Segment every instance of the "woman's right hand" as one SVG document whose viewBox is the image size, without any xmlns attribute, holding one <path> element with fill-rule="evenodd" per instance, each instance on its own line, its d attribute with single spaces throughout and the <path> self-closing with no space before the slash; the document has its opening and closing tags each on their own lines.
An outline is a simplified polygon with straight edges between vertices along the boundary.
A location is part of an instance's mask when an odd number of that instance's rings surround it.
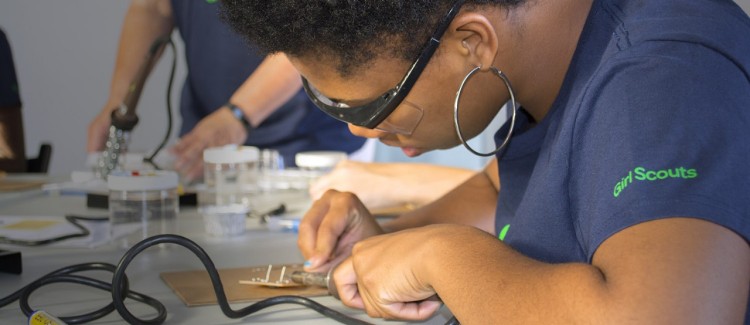
<svg viewBox="0 0 750 325">
<path fill-rule="evenodd" d="M 314 202 L 301 221 L 299 227 L 298 245 L 306 260 L 305 269 L 311 272 L 325 272 L 350 255 L 353 245 L 363 239 L 385 233 L 375 219 L 356 196 L 349 192 L 341 192 L 334 190 L 328 190 L 321 198 Z"/>
<path fill-rule="evenodd" d="M 108 104 L 91 120 L 88 127 L 87 146 L 87 152 L 91 153 L 92 152 L 102 151 L 108 136 L 108 131 L 111 124 L 111 113 L 117 106 L 114 104 Z"/>
</svg>

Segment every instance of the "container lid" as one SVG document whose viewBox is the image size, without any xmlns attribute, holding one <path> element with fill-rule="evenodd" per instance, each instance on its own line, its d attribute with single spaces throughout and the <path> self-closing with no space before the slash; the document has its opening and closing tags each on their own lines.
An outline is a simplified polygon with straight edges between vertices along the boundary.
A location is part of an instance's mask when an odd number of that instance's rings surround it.
<svg viewBox="0 0 750 325">
<path fill-rule="evenodd" d="M 209 163 L 222 164 L 241 163 L 259 161 L 259 149 L 255 147 L 249 146 L 225 145 L 225 146 L 208 148 L 203 151 L 203 158 L 204 162 Z"/>
<path fill-rule="evenodd" d="M 156 190 L 161 190 L 177 188 L 178 184 L 178 176 L 176 172 L 172 171 L 137 171 L 114 171 L 108 175 L 107 181 L 109 190 L 129 191 Z"/>
<path fill-rule="evenodd" d="M 340 161 L 347 159 L 347 153 L 340 151 L 308 151 L 306 152 L 300 152 L 295 155 L 295 162 L 298 167 L 305 168 L 333 168 Z"/>
</svg>

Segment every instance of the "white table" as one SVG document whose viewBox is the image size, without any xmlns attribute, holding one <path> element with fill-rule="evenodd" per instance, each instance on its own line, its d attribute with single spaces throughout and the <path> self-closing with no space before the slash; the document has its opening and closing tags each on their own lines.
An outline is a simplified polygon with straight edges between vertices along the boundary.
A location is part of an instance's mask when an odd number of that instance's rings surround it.
<svg viewBox="0 0 750 325">
<path fill-rule="evenodd" d="M 335 322 L 322 316 L 311 310 L 295 305 L 283 305 L 270 308 L 242 319 L 230 319 L 223 315 L 218 305 L 195 307 L 187 307 L 159 277 L 160 272 L 202 269 L 202 263 L 187 250 L 178 246 L 172 245 L 164 248 L 154 247 L 140 253 L 127 269 L 132 289 L 158 299 L 166 306 L 168 314 L 165 324 L 330 324 Z M 202 220 L 194 208 L 182 208 L 177 219 L 178 233 L 192 239 L 205 249 L 218 268 L 231 268 L 284 263 L 299 263 L 303 260 L 296 246 L 296 234 L 269 231 L 252 219 L 248 220 L 248 229 L 244 235 L 232 238 L 216 238 L 204 234 Z M 112 243 L 94 248 L 22 247 L 0 244 L 0 249 L 21 251 L 23 260 L 23 274 L 19 275 L 0 273 L 0 298 L 5 296 L 49 272 L 68 265 L 95 261 L 116 264 L 126 250 Z M 64 196 L 36 191 L 36 192 L 0 194 L 0 215 L 43 216 L 73 214 L 92 216 L 106 216 L 107 210 L 86 208 L 84 196 Z M 41 288 L 32 295 L 30 303 L 35 309 L 42 309 L 58 317 L 88 312 L 105 305 L 111 300 L 111 293 L 87 287 L 70 284 L 54 284 Z M 292 213 L 302 214 L 309 204 L 305 194 L 298 192 L 282 192 L 258 198 L 256 204 L 260 212 L 283 201 Z M 364 312 L 347 308 L 332 297 L 317 297 L 316 301 L 344 313 L 372 323 L 398 323 L 369 318 Z M 16 302 L 0 309 L 0 324 L 21 324 L 27 321 Z M 127 306 L 138 318 L 152 318 L 156 313 L 149 307 L 131 301 Z M 449 311 L 445 307 L 425 324 L 444 324 L 450 317 Z M 98 324 L 116 324 L 125 323 L 116 311 L 93 323 Z M 111 273 L 88 273 L 109 282 Z M 232 309 L 239 309 L 249 304 L 232 304 Z"/>
</svg>

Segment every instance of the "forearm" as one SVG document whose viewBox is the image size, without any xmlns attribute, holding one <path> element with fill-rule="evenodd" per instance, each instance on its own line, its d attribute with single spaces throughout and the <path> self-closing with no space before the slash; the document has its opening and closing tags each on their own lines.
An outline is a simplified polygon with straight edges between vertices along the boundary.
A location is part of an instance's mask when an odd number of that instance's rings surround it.
<svg viewBox="0 0 750 325">
<path fill-rule="evenodd" d="M 109 105 L 118 105 L 123 99 L 140 66 L 142 65 L 148 51 L 154 40 L 170 33 L 173 27 L 173 23 L 170 4 L 168 0 L 133 0 L 125 16 L 119 42 L 118 50 L 110 87 Z"/>
<path fill-rule="evenodd" d="M 500 186 L 497 171 L 497 162 L 494 158 L 485 168 L 440 198 L 427 205 L 403 215 L 383 225 L 384 230 L 390 232 L 432 224 L 447 223 L 470 225 L 490 233 L 494 233 L 494 216 L 498 191 Z"/>
<path fill-rule="evenodd" d="M 572 262 L 548 264 L 529 258 L 492 236 L 470 227 L 442 225 L 422 229 L 421 247 L 427 247 L 413 272 L 443 300 L 462 323 L 480 323 L 501 324 L 505 323 L 576 324 L 740 324 L 745 317 L 750 276 L 750 248 L 745 239 L 727 228 L 699 219 L 675 217 L 641 223 L 622 230 L 606 240 L 598 247 L 590 264 Z"/>
<path fill-rule="evenodd" d="M 557 324 L 578 323 L 606 323 L 603 313 L 608 300 L 605 280 L 597 268 L 586 264 L 546 264 L 527 257 L 513 250 L 495 237 L 467 227 L 457 227 L 451 230 L 452 236 L 443 236 L 434 240 L 434 256 L 425 261 L 425 273 L 435 291 L 463 324 L 488 324 L 521 323 Z M 467 241 L 471 242 L 470 251 L 466 245 Z"/>
<path fill-rule="evenodd" d="M 491 233 L 494 232 L 494 216 L 498 191 L 486 171 L 479 172 L 439 199 L 427 205 L 403 215 L 383 225 L 386 231 L 390 232 L 432 224 L 447 223 L 470 225 Z M 486 168 L 497 168 L 494 163 L 490 165 Z"/>
<path fill-rule="evenodd" d="M 253 126 L 257 126 L 279 107 L 285 103 L 298 92 L 301 86 L 301 80 L 299 74 L 283 54 L 269 55 L 265 59 L 245 82 L 238 88 L 229 101 L 242 109 L 246 117 Z"/>
<path fill-rule="evenodd" d="M 387 163 L 385 164 L 373 164 L 374 167 L 382 168 L 382 174 L 392 178 L 397 182 L 404 184 L 404 186 L 391 186 L 387 191 L 383 191 L 382 195 L 386 195 L 390 201 L 400 204 L 414 204 L 421 206 L 432 202 L 441 197 L 469 179 L 477 173 L 468 169 L 449 167 L 429 164 L 409 163 Z"/>
</svg>

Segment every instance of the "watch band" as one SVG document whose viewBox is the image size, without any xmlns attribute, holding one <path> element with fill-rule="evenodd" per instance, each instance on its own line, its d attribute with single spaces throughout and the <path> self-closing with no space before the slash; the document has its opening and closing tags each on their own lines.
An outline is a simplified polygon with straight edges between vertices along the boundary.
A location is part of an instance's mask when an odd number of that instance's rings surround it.
<svg viewBox="0 0 750 325">
<path fill-rule="evenodd" d="M 242 109 L 235 105 L 229 102 L 224 105 L 224 106 L 228 108 L 232 113 L 236 119 L 240 121 L 245 128 L 245 129 L 249 129 L 252 127 L 250 123 L 246 118 Z"/>
</svg>

